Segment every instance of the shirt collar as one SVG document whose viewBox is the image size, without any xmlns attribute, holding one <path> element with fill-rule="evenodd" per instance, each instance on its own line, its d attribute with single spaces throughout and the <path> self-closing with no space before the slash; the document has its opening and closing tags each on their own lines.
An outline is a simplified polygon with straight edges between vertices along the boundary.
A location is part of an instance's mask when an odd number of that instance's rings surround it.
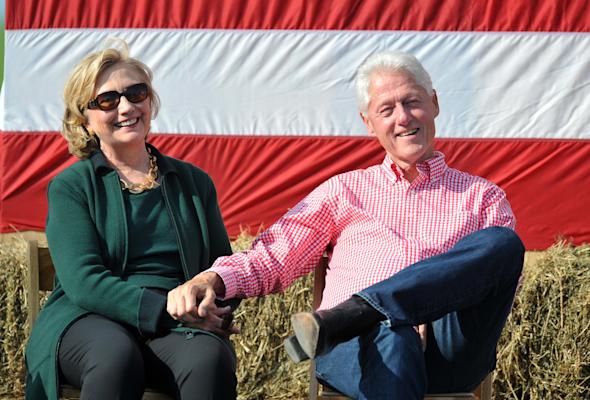
<svg viewBox="0 0 590 400">
<path fill-rule="evenodd" d="M 432 157 L 424 161 L 417 164 L 417 168 L 420 174 L 425 176 L 426 179 L 432 182 L 436 181 L 444 174 L 448 167 L 446 163 L 444 154 L 438 151 L 435 151 Z M 402 172 L 396 164 L 390 158 L 387 153 L 382 163 L 382 168 L 387 176 L 395 182 L 396 182 L 402 178 Z"/>
</svg>

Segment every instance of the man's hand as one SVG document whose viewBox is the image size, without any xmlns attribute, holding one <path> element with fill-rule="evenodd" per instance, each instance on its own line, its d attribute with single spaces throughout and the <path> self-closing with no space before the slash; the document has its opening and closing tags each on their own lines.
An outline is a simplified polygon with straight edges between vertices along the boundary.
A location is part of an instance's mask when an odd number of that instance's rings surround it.
<svg viewBox="0 0 590 400">
<path fill-rule="evenodd" d="M 233 317 L 229 306 L 220 308 L 216 305 L 215 300 L 217 296 L 225 294 L 225 287 L 220 277 L 215 272 L 202 272 L 190 280 L 179 286 L 168 293 L 167 304 L 167 312 L 175 319 L 182 322 L 187 326 L 206 330 L 226 336 L 228 336 L 233 333 L 239 333 L 239 329 L 233 324 Z"/>
</svg>

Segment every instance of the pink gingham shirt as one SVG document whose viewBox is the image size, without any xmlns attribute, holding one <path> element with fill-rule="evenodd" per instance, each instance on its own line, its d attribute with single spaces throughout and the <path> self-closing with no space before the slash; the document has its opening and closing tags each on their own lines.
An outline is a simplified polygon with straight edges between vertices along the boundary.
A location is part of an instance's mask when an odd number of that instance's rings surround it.
<svg viewBox="0 0 590 400">
<path fill-rule="evenodd" d="M 259 296 L 284 290 L 296 279 L 312 271 L 327 248 L 330 259 L 321 308 L 330 308 L 370 285 L 388 278 L 405 267 L 425 258 L 447 251 L 463 236 L 489 226 L 502 226 L 514 228 L 515 220 L 504 192 L 491 182 L 448 167 L 441 152 L 436 152 L 433 157 L 418 165 L 419 177 L 409 183 L 388 156 L 382 164 L 338 175 L 324 182 L 256 239 L 250 251 L 219 258 L 210 269 L 221 277 L 226 287 L 226 298 Z"/>
</svg>

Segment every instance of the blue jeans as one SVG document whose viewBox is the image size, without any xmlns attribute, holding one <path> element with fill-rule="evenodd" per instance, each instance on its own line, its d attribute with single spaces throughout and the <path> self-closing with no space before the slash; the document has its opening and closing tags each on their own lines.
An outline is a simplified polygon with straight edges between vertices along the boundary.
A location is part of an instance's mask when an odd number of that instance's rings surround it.
<svg viewBox="0 0 590 400">
<path fill-rule="evenodd" d="M 512 305 L 523 263 L 524 248 L 518 236 L 509 228 L 491 227 L 466 236 L 447 252 L 415 263 L 383 281 L 371 286 L 357 294 L 387 318 L 369 332 L 337 346 L 327 354 L 316 357 L 316 374 L 320 381 L 353 398 L 360 399 L 385 399 L 422 400 L 426 393 L 436 393 L 468 391 L 476 387 L 487 374 L 495 368 L 496 345 Z M 423 353 L 419 336 L 413 327 L 424 323 L 428 323 L 427 348 Z"/>
</svg>

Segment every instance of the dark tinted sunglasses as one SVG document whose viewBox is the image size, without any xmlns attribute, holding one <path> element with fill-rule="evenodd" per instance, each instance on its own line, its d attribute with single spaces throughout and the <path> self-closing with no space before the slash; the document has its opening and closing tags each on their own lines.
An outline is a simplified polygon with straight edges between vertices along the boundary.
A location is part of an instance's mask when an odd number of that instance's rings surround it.
<svg viewBox="0 0 590 400">
<path fill-rule="evenodd" d="M 105 111 L 109 111 L 114 109 L 119 105 L 121 96 L 124 96 L 130 103 L 138 103 L 143 101 L 148 97 L 149 91 L 147 84 L 143 83 L 139 83 L 125 88 L 122 92 L 112 91 L 101 93 L 93 100 L 88 103 L 88 109 L 99 109 Z"/>
</svg>

